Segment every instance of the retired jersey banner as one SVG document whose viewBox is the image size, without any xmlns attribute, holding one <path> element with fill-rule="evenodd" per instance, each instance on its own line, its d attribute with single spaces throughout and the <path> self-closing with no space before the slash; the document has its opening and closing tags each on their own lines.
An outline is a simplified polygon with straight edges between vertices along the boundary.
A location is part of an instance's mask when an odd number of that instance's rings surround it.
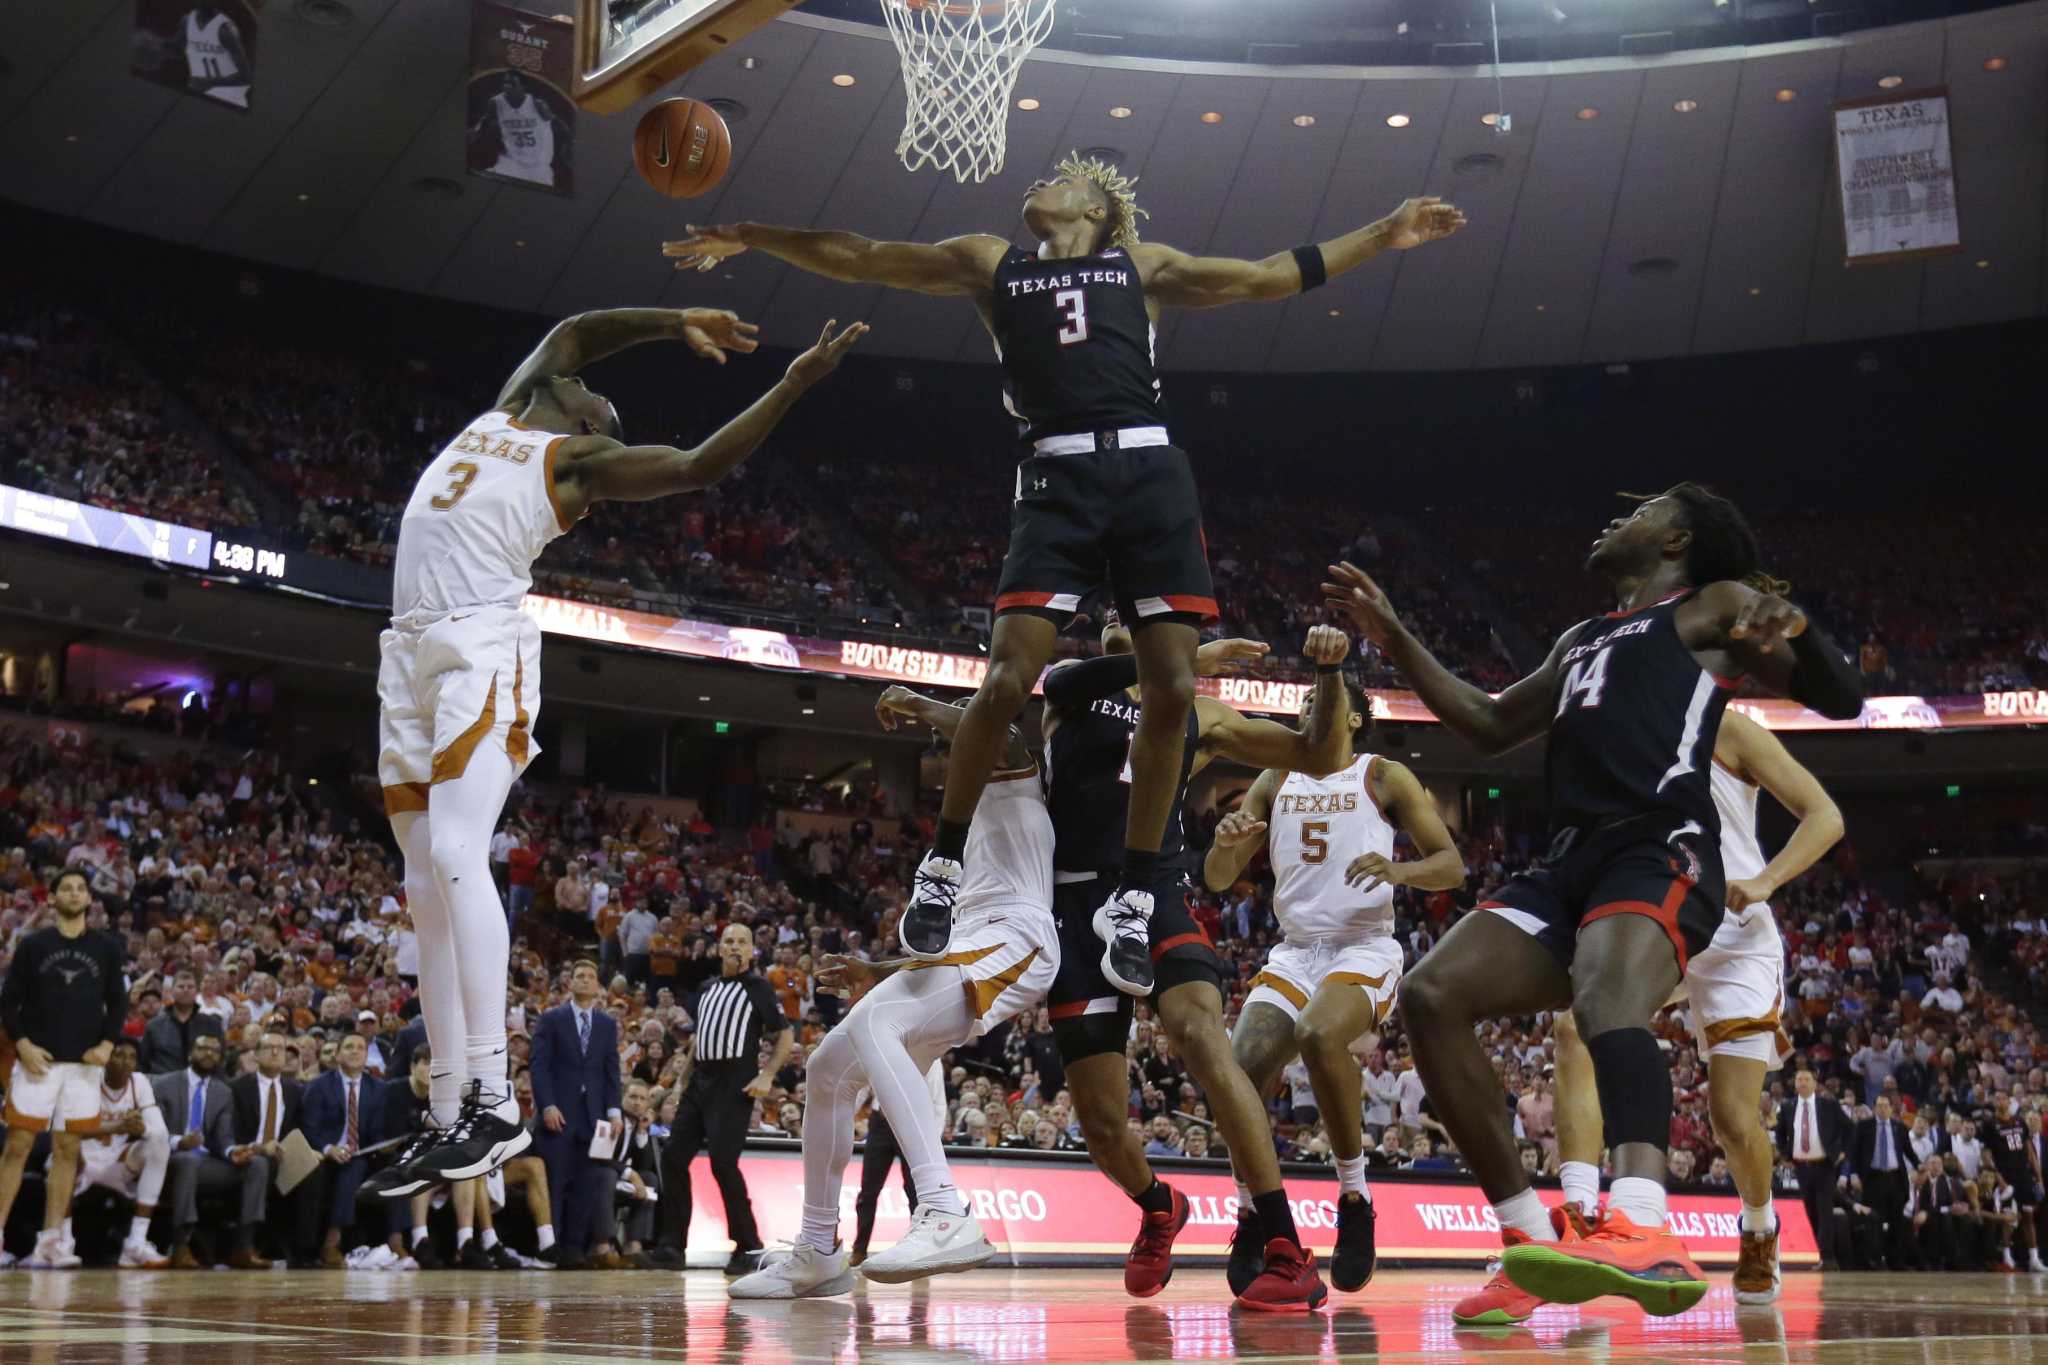
<svg viewBox="0 0 2048 1365">
<path fill-rule="evenodd" d="M 490 0 L 473 0 L 471 36 L 471 68 L 466 113 L 467 168 L 471 174 L 569 195 L 573 192 L 573 156 L 576 110 L 568 94 L 573 78 L 573 23 L 564 17 L 536 14 Z"/>
<path fill-rule="evenodd" d="M 1084 1158 L 990 1151 L 985 1154 L 949 1152 L 959 1190 L 1000 1254 L 997 1264 L 1121 1263 L 1139 1224 L 1135 1207 Z M 1499 1225 L 1477 1183 L 1399 1176 L 1372 1179 L 1377 1250 L 1382 1262 L 1466 1262 L 1478 1267 L 1501 1250 Z M 1236 1218 L 1235 1186 L 1227 1166 L 1200 1168 L 1161 1162 L 1161 1176 L 1190 1199 L 1191 1220 L 1174 1245 L 1176 1257 L 1226 1257 Z M 761 1232 L 771 1242 L 794 1237 L 801 1225 L 804 1191 L 799 1151 L 748 1148 L 740 1160 Z M 1740 1198 L 1727 1193 L 1670 1195 L 1669 1225 L 1701 1264 L 1733 1266 L 1739 1253 Z M 1334 1173 L 1288 1175 L 1286 1190 L 1303 1242 L 1326 1258 L 1334 1246 L 1338 1187 Z M 702 1264 L 723 1264 L 730 1241 L 718 1201 L 702 1194 L 693 1203 L 687 1242 Z M 1781 1258 L 1788 1267 L 1818 1264 L 1817 1246 L 1798 1198 L 1778 1199 Z M 910 1212 L 894 1174 L 879 1199 L 875 1244 L 885 1247 L 907 1232 Z M 841 1192 L 842 1221 L 851 1229 L 861 1167 L 854 1162 Z M 693 1189 L 715 1190 L 707 1158 L 699 1156 L 691 1167 Z"/>
<path fill-rule="evenodd" d="M 257 42 L 257 14 L 262 0 L 225 0 L 218 4 L 196 4 L 189 0 L 137 0 L 131 50 L 131 73 L 178 91 L 193 94 L 246 113 L 251 106 Z"/>
<path fill-rule="evenodd" d="M 1911 259 L 1961 250 L 1951 150 L 1948 98 L 1943 89 L 1903 97 L 1888 96 L 1833 105 L 1836 160 L 1844 225 L 1846 263 L 1852 265 Z"/>
</svg>

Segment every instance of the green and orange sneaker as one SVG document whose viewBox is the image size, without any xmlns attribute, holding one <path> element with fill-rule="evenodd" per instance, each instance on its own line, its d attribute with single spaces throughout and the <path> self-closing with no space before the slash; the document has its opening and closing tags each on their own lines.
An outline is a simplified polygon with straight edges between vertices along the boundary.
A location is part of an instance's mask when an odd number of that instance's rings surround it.
<svg viewBox="0 0 2048 1365">
<path fill-rule="evenodd" d="M 1481 1289 L 1459 1301 L 1452 1309 L 1452 1320 L 1461 1327 L 1507 1327 L 1524 1322 L 1544 1301 L 1521 1289 L 1508 1279 L 1503 1268 L 1497 1268 L 1488 1282 Z M 1516 1229 L 1508 1228 L 1502 1230 L 1504 1255 L 1518 1247 L 1536 1245 L 1528 1235 Z"/>
<path fill-rule="evenodd" d="M 1573 1242 L 1510 1244 L 1502 1255 L 1502 1275 L 1518 1289 L 1547 1302 L 1575 1304 L 1610 1294 L 1630 1298 L 1653 1316 L 1670 1316 L 1689 1310 L 1707 1293 L 1708 1283 L 1677 1237 L 1662 1228 L 1639 1227 L 1622 1212 L 1609 1207 L 1588 1237 Z"/>
</svg>

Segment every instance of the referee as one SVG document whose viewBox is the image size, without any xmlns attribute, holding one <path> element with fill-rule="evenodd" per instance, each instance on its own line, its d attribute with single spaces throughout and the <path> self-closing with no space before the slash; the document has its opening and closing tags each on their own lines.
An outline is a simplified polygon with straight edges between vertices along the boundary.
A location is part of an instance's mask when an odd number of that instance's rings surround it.
<svg viewBox="0 0 2048 1365">
<path fill-rule="evenodd" d="M 689 1166 L 700 1149 L 707 1150 L 735 1246 L 725 1273 L 737 1276 L 752 1271 L 754 1254 L 763 1247 L 739 1163 L 755 1100 L 767 1096 L 792 1049 L 793 1032 L 768 981 L 754 969 L 754 936 L 745 925 L 734 923 L 720 937 L 718 957 L 683 963 L 683 1005 L 695 1021 L 696 1043 L 662 1162 L 663 1195 L 659 1244 L 685 1257 L 693 1201 Z M 774 1053 L 765 1067 L 757 1065 L 762 1035 L 775 1029 Z M 715 960 L 720 975 L 708 976 Z"/>
</svg>

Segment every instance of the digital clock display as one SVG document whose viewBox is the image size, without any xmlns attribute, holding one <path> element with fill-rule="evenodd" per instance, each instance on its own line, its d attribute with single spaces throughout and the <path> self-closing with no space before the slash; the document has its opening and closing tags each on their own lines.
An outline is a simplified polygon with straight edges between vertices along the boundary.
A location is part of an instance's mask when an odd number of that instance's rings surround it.
<svg viewBox="0 0 2048 1365">
<path fill-rule="evenodd" d="M 227 572 L 250 573 L 272 579 L 282 579 L 286 576 L 287 557 L 284 552 L 258 548 L 247 544 L 216 538 L 213 547 L 213 562 L 215 567 Z"/>
</svg>

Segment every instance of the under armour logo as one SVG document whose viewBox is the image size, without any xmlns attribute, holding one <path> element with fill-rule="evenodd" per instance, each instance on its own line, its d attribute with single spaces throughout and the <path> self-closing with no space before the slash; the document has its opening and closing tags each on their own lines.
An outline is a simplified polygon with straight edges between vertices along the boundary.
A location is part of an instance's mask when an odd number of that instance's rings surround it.
<svg viewBox="0 0 2048 1365">
<path fill-rule="evenodd" d="M 1031 492 L 1043 492 L 1047 490 L 1049 482 L 1046 478 L 1040 477 L 1033 480 L 1031 484 Z"/>
</svg>

